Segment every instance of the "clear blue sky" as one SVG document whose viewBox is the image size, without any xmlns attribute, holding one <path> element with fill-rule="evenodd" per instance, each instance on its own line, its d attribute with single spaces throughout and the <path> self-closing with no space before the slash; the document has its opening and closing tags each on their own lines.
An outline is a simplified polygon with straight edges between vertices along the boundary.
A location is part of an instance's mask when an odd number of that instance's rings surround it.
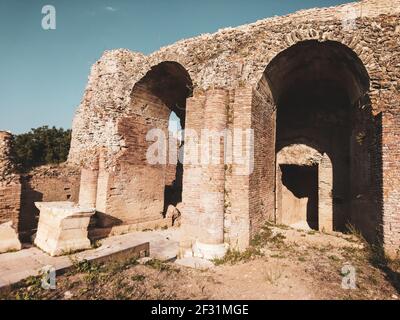
<svg viewBox="0 0 400 320">
<path fill-rule="evenodd" d="M 0 0 L 0 130 L 9 130 L 15 133 L 25 132 L 34 127 L 45 125 L 70 128 L 74 112 L 78 106 L 84 90 L 91 65 L 99 58 L 104 50 L 118 48 L 126 48 L 148 54 L 167 44 L 203 33 L 214 32 L 220 28 L 248 23 L 267 17 L 285 14 L 306 8 L 330 6 L 350 2 L 343 0 L 239 0 L 74 0 Z M 48 4 L 56 7 L 57 29 L 44 31 L 41 26 L 42 14 L 42 7 Z"/>
</svg>

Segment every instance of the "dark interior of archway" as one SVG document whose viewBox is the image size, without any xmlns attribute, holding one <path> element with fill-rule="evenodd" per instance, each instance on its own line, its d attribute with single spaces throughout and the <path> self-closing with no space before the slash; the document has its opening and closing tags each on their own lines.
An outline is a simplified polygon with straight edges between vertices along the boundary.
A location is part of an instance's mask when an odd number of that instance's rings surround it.
<svg viewBox="0 0 400 320">
<path fill-rule="evenodd" d="M 179 119 L 182 130 L 185 128 L 186 110 L 186 99 L 192 95 L 193 86 L 190 76 L 184 67 L 178 63 L 170 61 L 166 61 L 155 66 L 146 74 L 144 78 L 136 84 L 141 90 L 142 97 L 147 95 L 150 102 L 159 101 L 164 105 L 168 107 L 169 111 L 168 116 L 165 116 L 165 112 L 161 110 L 158 116 L 156 112 L 152 113 L 152 117 L 157 116 L 165 119 L 162 120 L 168 122 L 171 113 L 174 112 Z M 166 167 L 166 182 L 164 194 L 164 214 L 170 204 L 175 205 L 182 201 L 182 191 L 183 169 L 182 163 L 178 161 L 175 165 L 168 163 Z M 183 141 L 181 144 L 181 152 L 183 152 Z M 172 174 L 175 178 L 170 178 Z"/>
<path fill-rule="evenodd" d="M 192 95 L 192 82 L 188 73 L 179 63 L 166 61 L 159 64 L 151 69 L 142 80 L 137 83 L 140 85 L 144 84 L 151 93 L 158 98 L 172 111 L 178 116 L 181 122 L 182 128 L 184 127 L 185 121 L 186 99 Z"/>
<path fill-rule="evenodd" d="M 306 221 L 311 229 L 318 230 L 318 166 L 281 165 L 280 166 L 282 174 L 282 184 L 298 198 L 307 198 L 307 210 Z"/>
<path fill-rule="evenodd" d="M 328 42 L 306 41 L 295 45 L 279 54 L 269 65 L 266 70 L 265 76 L 277 107 L 276 138 L 276 150 L 280 150 L 284 146 L 295 143 L 307 144 L 323 153 L 327 153 L 333 163 L 333 219 L 334 229 L 340 231 L 344 230 L 346 224 L 350 219 L 351 197 L 351 158 L 358 155 L 352 154 L 351 136 L 355 128 L 353 107 L 367 91 L 369 86 L 369 78 L 359 58 L 349 49 L 343 45 L 335 42 Z"/>
</svg>

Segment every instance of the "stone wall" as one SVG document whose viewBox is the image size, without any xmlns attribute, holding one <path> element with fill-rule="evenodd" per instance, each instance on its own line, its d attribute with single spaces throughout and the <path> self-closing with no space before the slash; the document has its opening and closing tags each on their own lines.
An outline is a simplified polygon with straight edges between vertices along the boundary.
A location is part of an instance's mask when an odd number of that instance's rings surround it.
<svg viewBox="0 0 400 320">
<path fill-rule="evenodd" d="M 196 93 L 187 101 L 190 108 L 186 109 L 186 126 L 195 129 L 202 128 L 203 111 L 207 107 L 205 91 L 216 89 L 228 92 L 226 107 L 233 116 L 232 125 L 247 129 L 253 127 L 255 134 L 255 165 L 253 173 L 249 176 L 232 174 L 225 175 L 225 189 L 231 196 L 231 201 L 225 201 L 225 222 L 230 230 L 224 233 L 241 247 L 245 247 L 251 237 L 259 228 L 265 219 L 274 215 L 274 135 L 275 127 L 274 112 L 262 112 L 265 105 L 271 110 L 276 103 L 274 94 L 267 99 L 268 94 L 259 91 L 259 85 L 267 67 L 281 52 L 307 40 L 340 44 L 357 57 L 368 74 L 370 84 L 367 88 L 371 115 L 375 116 L 381 113 L 382 150 L 371 156 L 371 175 L 382 181 L 370 183 L 369 188 L 383 192 L 382 225 L 385 240 L 391 247 L 400 244 L 397 204 L 400 200 L 395 186 L 400 184 L 396 164 L 398 155 L 394 137 L 399 116 L 394 112 L 398 106 L 398 97 L 391 94 L 400 89 L 398 44 L 400 40 L 400 6 L 397 0 L 365 0 L 332 8 L 304 10 L 287 16 L 265 19 L 248 25 L 220 30 L 213 34 L 206 34 L 165 47 L 147 56 L 127 50 L 107 51 L 92 68 L 88 84 L 74 120 L 69 163 L 80 164 L 88 163 L 98 156 L 99 150 L 105 149 L 105 169 L 111 172 L 122 163 L 126 169 L 141 156 L 141 145 L 137 144 L 137 152 L 131 152 L 129 157 L 124 157 L 135 139 L 142 139 L 144 133 L 136 134 L 134 130 L 147 130 L 149 123 L 154 124 L 154 114 L 145 116 L 146 120 L 136 127 L 127 124 L 128 132 L 120 126 L 140 113 L 131 111 L 136 101 L 150 96 L 150 111 L 154 98 L 155 89 L 162 74 L 172 75 L 171 62 L 177 64 L 191 80 L 185 83 Z M 195 202 L 199 199 L 200 169 L 194 165 L 186 165 L 184 174 L 183 193 L 187 224 L 197 225 L 201 210 Z M 141 94 L 149 88 L 141 87 L 148 75 L 168 61 L 168 66 L 151 81 L 151 94 Z M 361 213 L 363 205 L 360 200 L 353 200 L 351 206 L 356 207 L 354 221 L 362 221 Z M 366 82 L 364 78 L 361 85 L 353 85 L 351 95 L 355 97 L 362 93 Z M 374 132 L 368 144 L 372 148 L 380 146 L 376 139 L 381 134 Z M 166 109 L 159 103 L 155 103 L 159 106 L 156 118 L 161 119 Z M 350 12 L 357 17 L 354 21 L 347 21 Z M 184 83 L 178 76 L 172 84 L 176 85 Z M 133 169 L 125 170 L 121 174 L 134 174 Z M 230 127 L 228 113 L 225 127 Z M 372 204 L 367 204 L 368 210 L 374 210 Z M 141 91 L 139 99 L 133 93 Z M 361 74 L 359 67 L 352 72 Z M 117 189 L 124 189 L 125 185 L 121 184 Z M 381 153 L 382 171 L 379 167 Z M 376 211 L 370 215 L 380 216 Z M 158 122 L 161 129 L 165 125 Z M 170 92 L 175 88 L 169 86 Z"/>
<path fill-rule="evenodd" d="M 30 172 L 21 176 L 21 181 L 22 187 L 20 199 L 21 199 L 21 209 L 18 213 L 19 219 L 19 225 L 18 230 L 23 240 L 29 241 L 32 234 L 36 230 L 39 216 L 39 211 L 33 203 L 37 201 L 43 202 L 60 201 L 67 201 L 78 202 L 80 175 L 80 169 L 78 168 L 63 165 L 57 166 L 45 166 L 34 169 Z"/>
<path fill-rule="evenodd" d="M 21 185 L 19 175 L 15 174 L 15 166 L 12 160 L 12 134 L 8 132 L 0 131 L 0 224 L 7 222 L 11 220 L 15 229 L 17 230 L 18 226 L 20 207 Z"/>
<path fill-rule="evenodd" d="M 185 68 L 193 81 L 193 86 L 203 89 L 214 87 L 234 88 L 244 83 L 256 87 L 268 63 L 280 52 L 296 43 L 311 39 L 322 41 L 330 40 L 342 43 L 356 52 L 365 65 L 372 80 L 371 93 L 373 100 L 379 102 L 380 92 L 395 89 L 397 85 L 395 57 L 390 58 L 398 42 L 400 30 L 397 26 L 400 9 L 396 0 L 368 0 L 332 8 L 306 10 L 283 17 L 270 18 L 240 27 L 223 29 L 213 34 L 206 34 L 165 47 L 148 56 L 122 49 L 105 52 L 101 58 L 92 68 L 85 94 L 74 118 L 72 144 L 69 161 L 76 163 L 84 161 L 100 146 L 107 146 L 111 158 L 124 147 L 124 139 L 117 131 L 117 119 L 124 116 L 129 112 L 132 90 L 135 84 L 141 80 L 151 68 L 164 61 L 175 61 Z M 345 14 L 352 10 L 356 13 L 355 28 L 347 30 L 343 23 Z M 378 112 L 381 104 L 373 103 L 373 108 Z"/>
</svg>

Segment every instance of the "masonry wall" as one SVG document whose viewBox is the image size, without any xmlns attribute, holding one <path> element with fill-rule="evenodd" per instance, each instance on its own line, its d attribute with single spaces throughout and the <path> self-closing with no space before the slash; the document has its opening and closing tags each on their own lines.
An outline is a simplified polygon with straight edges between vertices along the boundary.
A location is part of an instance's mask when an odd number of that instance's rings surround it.
<svg viewBox="0 0 400 320">
<path fill-rule="evenodd" d="M 20 217 L 21 197 L 21 184 L 19 178 L 20 177 L 16 177 L 10 181 L 4 182 L 0 182 L 0 224 L 7 222 L 11 220 L 13 222 L 13 226 L 17 231 Z"/>
<path fill-rule="evenodd" d="M 254 131 L 254 170 L 250 177 L 250 210 L 249 212 L 251 224 L 250 226 L 251 236 L 255 235 L 265 223 L 268 220 L 275 221 L 275 157 L 276 125 L 276 109 L 269 93 L 268 85 L 264 77 L 259 84 L 258 89 L 253 91 L 252 109 L 251 113 L 252 123 L 252 128 Z"/>
<path fill-rule="evenodd" d="M 39 211 L 33 203 L 39 201 L 69 201 L 78 202 L 80 179 L 80 168 L 62 166 L 48 166 L 36 168 L 28 174 L 21 176 L 21 207 L 19 215 L 19 231 L 23 240 L 29 241 L 30 237 L 35 231 L 37 227 Z"/>
<path fill-rule="evenodd" d="M 380 226 L 382 223 L 382 166 L 381 162 L 382 156 L 382 149 L 380 145 L 381 130 L 380 117 L 374 117 L 371 110 L 371 103 L 367 94 L 359 100 L 354 106 L 353 110 L 352 121 L 353 126 L 350 141 L 350 152 L 351 156 L 350 161 L 350 223 L 358 230 L 362 233 L 365 238 L 372 242 L 377 240 L 380 233 Z"/>
<path fill-rule="evenodd" d="M 400 176 L 400 151 L 399 147 L 400 129 L 400 120 L 399 95 L 395 95 L 388 97 L 393 105 L 392 110 L 383 112 L 382 117 L 382 146 L 383 152 L 382 156 L 383 180 L 383 208 L 384 212 L 382 221 L 383 243 L 388 254 L 394 257 L 399 256 L 400 244 L 400 190 L 399 186 Z"/>
<path fill-rule="evenodd" d="M 387 92 L 399 90 L 399 57 L 397 48 L 400 38 L 400 30 L 398 23 L 400 16 L 400 8 L 397 0 L 366 0 L 332 8 L 304 10 L 287 16 L 265 19 L 249 25 L 224 29 L 212 34 L 206 34 L 165 47 L 147 56 L 127 50 L 119 50 L 107 51 L 93 67 L 90 76 L 88 85 L 74 121 L 72 145 L 69 160 L 72 164 L 90 161 L 93 152 L 99 148 L 106 148 L 106 161 L 109 171 L 126 149 L 127 143 L 125 138 L 119 131 L 120 119 L 129 115 L 132 99 L 132 89 L 153 66 L 165 61 L 173 61 L 179 63 L 190 74 L 195 90 L 202 91 L 212 88 L 223 88 L 229 91 L 234 91 L 238 99 L 246 102 L 245 106 L 237 106 L 234 112 L 237 125 L 247 128 L 261 126 L 256 112 L 252 118 L 247 99 L 249 94 L 240 90 L 245 87 L 256 89 L 266 67 L 276 55 L 295 44 L 307 40 L 339 42 L 354 51 L 364 64 L 369 75 L 371 84 L 369 93 L 373 115 L 390 111 L 393 106 L 385 97 Z M 267 173 L 257 168 L 252 181 L 248 177 L 232 175 L 231 185 L 240 185 L 237 191 L 232 190 L 231 216 L 232 238 L 251 230 L 249 216 L 254 213 L 254 226 L 259 227 L 263 217 L 267 217 L 270 204 L 260 202 L 262 192 L 257 191 L 257 177 L 267 177 Z M 386 193 L 382 198 L 386 201 L 381 207 L 391 226 L 384 229 L 396 243 L 400 245 L 400 238 L 396 232 L 392 232 L 395 221 L 397 197 L 390 189 L 389 184 L 399 184 L 396 176 L 391 172 L 397 157 L 395 144 L 393 143 L 387 156 L 382 160 L 383 168 L 379 170 L 379 159 L 372 164 L 374 171 L 371 176 L 377 178 L 382 170 L 382 185 Z M 384 155 L 387 149 L 385 143 L 391 134 L 385 127 L 389 115 L 382 115 L 382 145 Z M 357 17 L 350 30 L 343 21 L 349 11 L 355 12 Z M 353 217 L 363 224 L 362 210 L 364 205 L 360 199 L 354 200 L 358 213 Z M 189 180 L 184 190 L 196 186 L 195 178 Z M 197 205 L 186 200 L 186 207 L 194 209 Z M 188 198 L 197 199 L 194 191 Z M 249 187 L 254 194 L 245 193 Z M 199 103 L 197 108 L 204 108 L 204 104 Z M 198 111 L 193 115 L 201 115 L 203 111 Z M 236 224 L 240 232 L 233 230 Z M 260 161 L 260 157 L 256 154 L 256 161 Z M 191 172 L 195 177 L 195 167 Z M 244 118 L 239 114 L 244 111 Z M 370 145 L 378 146 L 377 142 Z M 371 228 L 365 224 L 365 228 Z"/>
<path fill-rule="evenodd" d="M 18 229 L 20 206 L 21 186 L 19 174 L 15 174 L 15 167 L 12 158 L 12 143 L 13 139 L 11 133 L 2 131 L 0 131 L 0 224 L 12 220 L 14 229 Z"/>
</svg>

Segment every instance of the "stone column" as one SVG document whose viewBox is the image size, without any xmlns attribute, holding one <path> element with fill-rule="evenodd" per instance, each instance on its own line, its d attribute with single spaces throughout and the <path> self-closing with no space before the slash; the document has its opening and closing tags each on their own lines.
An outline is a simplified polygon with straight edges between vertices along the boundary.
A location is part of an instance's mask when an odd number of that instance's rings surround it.
<svg viewBox="0 0 400 320">
<path fill-rule="evenodd" d="M 319 203 L 318 207 L 319 215 L 319 230 L 329 232 L 333 231 L 333 201 L 332 197 L 333 187 L 333 170 L 331 161 L 327 154 L 324 154 L 318 166 L 318 193 Z"/>
<path fill-rule="evenodd" d="M 221 257 L 225 254 L 226 250 L 224 242 L 224 193 L 225 189 L 224 148 L 224 133 L 227 123 L 227 114 L 228 94 L 227 90 L 217 89 L 208 90 L 205 104 L 203 124 L 203 129 L 201 137 L 201 155 L 202 169 L 200 195 L 200 222 L 201 232 L 195 245 L 194 254 L 206 259 L 211 259 L 217 257 Z"/>
<path fill-rule="evenodd" d="M 95 208 L 96 206 L 97 191 L 99 170 L 99 161 L 97 157 L 93 162 L 86 166 L 82 168 L 81 172 L 81 176 L 79 198 L 79 205 L 85 207 Z"/>
</svg>

